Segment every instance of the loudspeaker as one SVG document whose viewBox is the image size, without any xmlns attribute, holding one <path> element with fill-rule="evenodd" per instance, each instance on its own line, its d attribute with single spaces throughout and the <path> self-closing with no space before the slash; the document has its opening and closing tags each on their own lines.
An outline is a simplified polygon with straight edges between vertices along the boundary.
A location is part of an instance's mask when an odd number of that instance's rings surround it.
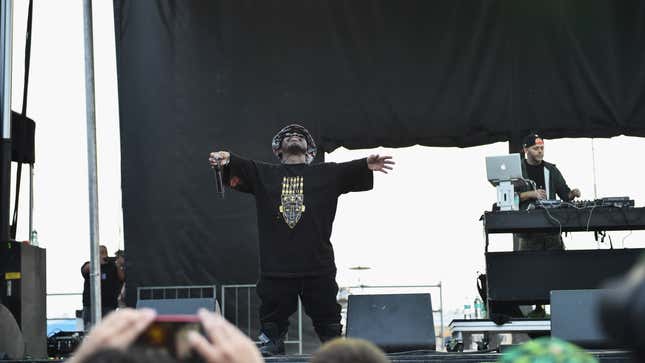
<svg viewBox="0 0 645 363">
<path fill-rule="evenodd" d="M 11 128 L 12 150 L 12 161 L 31 164 L 35 162 L 35 122 L 31 119 L 16 112 L 12 111 L 11 114 Z"/>
<path fill-rule="evenodd" d="M 586 348 L 610 348 L 612 343 L 603 330 L 600 321 L 599 301 L 603 290 L 598 289 L 592 290 L 556 290 L 551 292 L 551 335 L 573 343 Z"/>
<path fill-rule="evenodd" d="M 3 354 L 9 359 L 13 359 L 17 360 L 24 359 L 25 354 L 25 349 L 23 337 L 18 325 L 13 315 L 4 305 L 0 304 L 0 331 L 2 335 L 0 338 L 0 360 L 3 360 Z"/>
<path fill-rule="evenodd" d="M 387 352 L 396 352 L 418 350 L 436 350 L 432 307 L 430 294 L 398 294 L 376 295 L 350 295 L 348 301 L 346 337 L 361 338 L 372 342 Z"/>
<path fill-rule="evenodd" d="M 4 304 L 14 317 L 22 333 L 25 345 L 25 354 L 34 358 L 47 358 L 46 315 L 46 258 L 45 249 L 17 242 L 2 242 L 0 246 L 0 303 Z"/>
</svg>

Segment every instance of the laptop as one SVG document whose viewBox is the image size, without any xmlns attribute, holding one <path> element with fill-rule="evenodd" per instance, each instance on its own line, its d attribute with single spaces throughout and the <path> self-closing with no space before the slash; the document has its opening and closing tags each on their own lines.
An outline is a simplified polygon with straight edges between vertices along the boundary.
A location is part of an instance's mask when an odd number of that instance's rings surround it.
<svg viewBox="0 0 645 363">
<path fill-rule="evenodd" d="M 522 164 L 520 154 L 515 153 L 513 154 L 498 156 L 492 156 L 486 157 L 486 164 L 487 178 L 492 185 L 494 186 L 498 185 L 501 181 L 508 181 L 521 179 L 523 178 L 522 169 Z"/>
</svg>

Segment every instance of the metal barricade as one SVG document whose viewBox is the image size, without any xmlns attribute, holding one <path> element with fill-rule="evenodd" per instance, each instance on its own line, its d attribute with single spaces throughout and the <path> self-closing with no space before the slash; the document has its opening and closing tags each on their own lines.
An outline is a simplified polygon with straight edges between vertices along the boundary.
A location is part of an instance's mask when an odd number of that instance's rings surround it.
<svg viewBox="0 0 645 363">
<path fill-rule="evenodd" d="M 160 299 L 173 299 L 196 298 L 216 298 L 216 285 L 185 285 L 183 286 L 149 286 L 137 287 L 137 300 Z"/>
<path fill-rule="evenodd" d="M 48 320 L 63 319 L 69 319 L 76 318 L 75 310 L 80 310 L 83 308 L 82 303 L 82 292 L 70 292 L 66 293 L 46 293 L 47 303 L 47 313 L 52 315 L 47 317 Z M 74 307 L 74 315 L 69 312 L 69 307 Z M 55 303 L 51 300 L 57 300 L 59 303 Z"/>
<path fill-rule="evenodd" d="M 168 314 L 174 314 L 178 313 L 187 314 L 193 314 L 200 308 L 212 309 L 218 313 L 220 310 L 216 298 L 216 285 L 185 285 L 183 286 L 153 286 L 137 287 L 137 307 L 150 307 L 155 308 L 158 312 Z"/>
<path fill-rule="evenodd" d="M 255 333 L 252 327 L 254 320 L 259 327 L 259 317 L 252 317 L 252 306 L 253 302 L 258 300 L 257 296 L 254 292 L 257 285 L 251 284 L 235 284 L 231 285 L 221 285 L 221 307 L 222 315 L 230 321 L 234 322 L 235 325 L 250 337 L 254 337 Z M 284 344 L 297 344 L 299 354 L 302 354 L 303 350 L 302 314 L 302 307 L 300 299 L 298 301 L 297 315 L 298 339 L 289 339 L 288 333 Z M 227 314 L 227 291 L 232 291 L 234 302 L 234 311 L 230 319 Z M 240 311 L 240 291 L 244 291 L 243 295 L 246 295 L 246 311 Z M 243 314 L 246 321 L 246 327 L 240 326 L 241 314 Z M 252 294 L 255 297 L 252 299 Z"/>
</svg>

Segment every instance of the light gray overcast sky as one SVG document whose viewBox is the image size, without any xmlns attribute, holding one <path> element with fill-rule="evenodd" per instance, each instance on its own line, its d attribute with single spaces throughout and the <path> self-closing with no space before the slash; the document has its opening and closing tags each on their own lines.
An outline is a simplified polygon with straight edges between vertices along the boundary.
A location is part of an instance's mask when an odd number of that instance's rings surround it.
<svg viewBox="0 0 645 363">
<path fill-rule="evenodd" d="M 345 195 L 340 199 L 332 239 L 335 247 L 339 285 L 374 284 L 430 284 L 442 281 L 444 302 L 447 311 L 457 309 L 466 298 L 474 299 L 476 272 L 484 270 L 482 225 L 478 218 L 495 200 L 495 189 L 486 181 L 484 156 L 507 153 L 507 143 L 500 143 L 466 149 L 420 147 L 349 151 L 341 148 L 328 155 L 327 161 L 345 161 L 366 156 L 373 152 L 392 155 L 398 164 L 390 175 L 377 174 L 373 191 Z M 29 104 L 28 115 L 37 121 L 36 147 L 37 159 L 35 183 L 35 224 L 41 245 L 47 249 L 48 292 L 78 292 L 83 289 L 79 269 L 82 262 L 89 259 L 88 205 L 82 21 L 81 1 L 42 1 L 34 3 L 34 13 Z M 111 254 L 122 245 L 117 86 L 112 1 L 96 1 L 94 5 L 94 32 L 99 150 L 100 235 Z M 595 139 L 598 197 L 630 195 L 640 207 L 645 199 L 642 185 L 645 175 L 639 157 L 645 148 L 645 140 L 640 138 Z M 582 199 L 594 199 L 591 139 L 546 140 L 545 159 L 556 163 L 571 186 L 582 189 Z M 27 0 L 16 0 L 14 14 L 14 79 L 13 110 L 21 109 L 24 41 Z M 73 310 L 81 306 L 79 298 L 50 298 L 48 306 L 48 317 L 73 316 Z M 645 247 L 644 232 L 613 232 L 614 245 L 629 247 Z M 576 233 L 564 239 L 568 248 L 608 248 L 593 241 L 592 233 Z M 21 223 L 18 230 L 18 239 L 28 239 L 27 225 L 28 193 L 23 192 L 21 202 Z M 491 245 L 491 250 L 510 250 L 510 236 L 494 236 Z M 370 270 L 357 272 L 348 269 L 357 265 L 370 266 Z M 22 190 L 27 191 L 27 176 Z M 432 293 L 436 305 L 438 296 Z"/>
</svg>

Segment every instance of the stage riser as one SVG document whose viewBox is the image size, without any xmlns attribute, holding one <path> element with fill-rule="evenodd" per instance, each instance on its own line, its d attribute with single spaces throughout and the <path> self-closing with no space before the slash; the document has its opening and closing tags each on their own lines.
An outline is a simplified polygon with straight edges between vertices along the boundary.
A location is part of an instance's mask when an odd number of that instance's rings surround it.
<svg viewBox="0 0 645 363">
<path fill-rule="evenodd" d="M 388 355 L 392 363 L 401 362 L 409 363 L 436 362 L 495 362 L 500 358 L 500 354 L 486 354 L 464 353 L 435 353 L 431 354 L 418 354 L 405 356 L 397 355 Z M 596 357 L 599 362 L 608 363 L 619 363 L 634 362 L 630 354 L 622 351 L 591 351 L 592 355 Z M 264 359 L 266 363 L 307 363 L 311 360 L 309 355 L 304 355 L 300 356 L 289 356 Z M 62 360 L 24 360 L 20 361 L 3 361 L 3 363 L 51 363 L 62 362 Z"/>
</svg>

